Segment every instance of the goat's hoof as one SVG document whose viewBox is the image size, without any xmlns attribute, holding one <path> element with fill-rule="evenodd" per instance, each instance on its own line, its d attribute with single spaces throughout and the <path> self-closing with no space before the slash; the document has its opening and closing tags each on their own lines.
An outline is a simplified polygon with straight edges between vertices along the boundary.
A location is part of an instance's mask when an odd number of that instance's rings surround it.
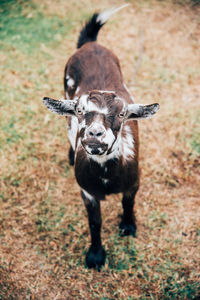
<svg viewBox="0 0 200 300">
<path fill-rule="evenodd" d="M 136 232 L 137 228 L 135 224 L 127 224 L 123 222 L 121 222 L 119 226 L 120 232 L 120 236 L 127 236 L 132 235 L 130 236 L 136 237 Z"/>
<path fill-rule="evenodd" d="M 86 260 L 86 266 L 89 268 L 94 268 L 100 271 L 102 265 L 103 267 L 104 263 L 105 265 L 106 253 L 103 247 L 97 250 L 92 249 L 92 247 L 91 246 L 88 252 L 87 251 Z"/>
</svg>

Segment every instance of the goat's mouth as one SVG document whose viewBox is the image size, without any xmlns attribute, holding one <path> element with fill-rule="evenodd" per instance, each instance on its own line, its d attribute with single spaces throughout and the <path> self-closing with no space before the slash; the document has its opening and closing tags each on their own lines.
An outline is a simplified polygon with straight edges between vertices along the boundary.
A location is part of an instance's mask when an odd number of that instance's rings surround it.
<svg viewBox="0 0 200 300">
<path fill-rule="evenodd" d="M 87 153 L 90 155 L 97 155 L 101 156 L 101 155 L 105 154 L 106 150 L 107 152 L 108 146 L 107 144 L 106 144 L 94 141 L 82 141 L 82 145 Z"/>
</svg>

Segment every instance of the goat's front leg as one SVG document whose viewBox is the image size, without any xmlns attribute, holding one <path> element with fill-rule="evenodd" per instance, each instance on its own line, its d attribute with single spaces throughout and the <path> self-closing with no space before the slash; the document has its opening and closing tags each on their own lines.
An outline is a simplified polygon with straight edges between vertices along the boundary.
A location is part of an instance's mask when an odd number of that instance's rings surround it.
<svg viewBox="0 0 200 300">
<path fill-rule="evenodd" d="M 123 210 L 122 220 L 119 226 L 121 236 L 123 236 L 132 235 L 134 238 L 136 235 L 136 231 L 137 227 L 136 224 L 136 220 L 134 212 L 135 195 L 136 195 L 138 188 L 137 186 L 131 193 L 127 193 L 123 194 L 122 204 Z"/>
<path fill-rule="evenodd" d="M 100 201 L 96 199 L 85 191 L 82 190 L 81 194 L 85 205 L 87 210 L 91 239 L 91 245 L 88 252 L 87 251 L 86 260 L 86 264 L 88 268 L 96 268 L 99 272 L 101 267 L 101 266 L 105 264 L 106 254 L 106 253 L 101 243 L 101 216 L 100 205 Z"/>
<path fill-rule="evenodd" d="M 72 167 L 74 164 L 74 156 L 75 154 L 73 149 L 71 145 L 69 151 L 68 157 L 69 155 L 69 163 Z"/>
</svg>

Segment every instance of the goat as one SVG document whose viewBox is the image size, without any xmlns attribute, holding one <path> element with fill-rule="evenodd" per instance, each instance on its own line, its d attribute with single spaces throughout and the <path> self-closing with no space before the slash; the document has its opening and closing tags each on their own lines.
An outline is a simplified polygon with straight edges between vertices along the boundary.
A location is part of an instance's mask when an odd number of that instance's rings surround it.
<svg viewBox="0 0 200 300">
<path fill-rule="evenodd" d="M 136 236 L 136 220 L 134 212 L 134 199 L 139 187 L 138 149 L 139 145 L 137 119 L 149 118 L 158 111 L 160 105 L 156 103 L 149 105 L 135 104 L 133 98 L 124 84 L 118 58 L 108 49 L 99 45 L 96 41 L 99 30 L 106 22 L 112 14 L 123 7 L 108 10 L 101 13 L 95 13 L 85 25 L 80 33 L 77 46 L 78 50 L 69 59 L 65 68 L 64 83 L 66 100 L 56 100 L 45 97 L 43 101 L 47 108 L 53 112 L 67 117 L 68 125 L 68 134 L 71 146 L 69 153 L 70 165 L 75 164 L 75 177 L 81 189 L 81 195 L 87 210 L 91 239 L 91 245 L 86 255 L 86 264 L 88 268 L 95 268 L 99 270 L 105 264 L 106 254 L 101 241 L 101 221 L 100 200 L 104 200 L 106 195 L 113 193 L 123 193 L 122 203 L 123 211 L 122 219 L 119 225 L 121 236 L 129 235 Z"/>
</svg>

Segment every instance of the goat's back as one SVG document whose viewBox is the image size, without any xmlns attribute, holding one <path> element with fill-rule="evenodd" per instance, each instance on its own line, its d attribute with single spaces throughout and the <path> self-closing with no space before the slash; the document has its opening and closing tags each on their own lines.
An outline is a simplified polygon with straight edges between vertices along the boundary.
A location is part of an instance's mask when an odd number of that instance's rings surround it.
<svg viewBox="0 0 200 300">
<path fill-rule="evenodd" d="M 68 76 L 74 80 L 74 92 L 69 96 L 73 97 L 78 88 L 80 94 L 87 93 L 92 90 L 104 90 L 113 91 L 121 97 L 128 103 L 133 103 L 123 83 L 123 79 L 118 58 L 111 51 L 95 42 L 88 42 L 75 52 L 75 54 L 69 59 L 65 69 L 65 78 Z"/>
</svg>

